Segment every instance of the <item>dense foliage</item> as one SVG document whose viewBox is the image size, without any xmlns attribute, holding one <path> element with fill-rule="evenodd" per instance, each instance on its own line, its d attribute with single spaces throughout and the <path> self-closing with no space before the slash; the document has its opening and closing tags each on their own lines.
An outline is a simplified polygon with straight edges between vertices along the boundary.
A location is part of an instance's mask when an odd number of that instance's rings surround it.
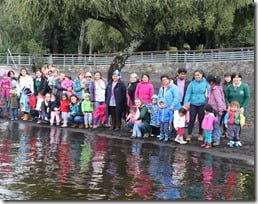
<svg viewBox="0 0 258 204">
<path fill-rule="evenodd" d="M 69 0 L 0 0 L 0 52 L 6 52 L 8 47 L 12 52 L 53 53 L 94 53 L 113 52 L 143 50 L 193 49 L 254 46 L 254 3 L 250 0 L 134 0 L 127 1 L 121 0 Z"/>
</svg>

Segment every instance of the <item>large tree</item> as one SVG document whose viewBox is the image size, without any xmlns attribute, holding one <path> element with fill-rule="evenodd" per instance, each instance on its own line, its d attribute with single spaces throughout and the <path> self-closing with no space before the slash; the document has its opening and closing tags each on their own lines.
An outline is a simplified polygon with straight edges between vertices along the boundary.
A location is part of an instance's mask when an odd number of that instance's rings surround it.
<svg viewBox="0 0 258 204">
<path fill-rule="evenodd" d="M 203 39 L 206 48 L 220 46 L 221 42 L 221 37 L 233 30 L 234 16 L 236 10 L 254 3 L 250 0 L 153 0 L 131 0 L 129 1 L 121 0 L 22 0 L 7 0 L 5 4 L 6 11 L 15 16 L 19 23 L 30 25 L 39 25 L 43 28 L 53 28 L 53 43 L 57 42 L 60 27 L 69 28 L 70 24 L 77 23 L 80 31 L 78 34 L 78 53 L 82 52 L 85 33 L 90 49 L 94 46 L 94 34 L 91 33 L 95 29 L 102 29 L 103 33 L 110 36 L 110 31 L 114 33 L 120 32 L 114 40 L 119 39 L 119 43 L 114 42 L 112 47 L 112 37 L 109 43 L 105 42 L 111 49 L 120 49 L 119 54 L 115 57 L 110 66 L 108 79 L 115 69 L 121 70 L 129 56 L 143 44 L 155 40 L 159 43 L 162 35 L 164 40 L 168 42 L 168 48 L 171 39 L 174 39 L 173 45 L 182 49 L 187 39 L 186 36 L 191 35 L 199 40 Z M 189 45 L 196 46 L 196 40 L 188 40 Z M 101 24 L 91 27 L 88 26 L 98 20 Z M 89 23 L 89 19 L 96 20 Z"/>
</svg>

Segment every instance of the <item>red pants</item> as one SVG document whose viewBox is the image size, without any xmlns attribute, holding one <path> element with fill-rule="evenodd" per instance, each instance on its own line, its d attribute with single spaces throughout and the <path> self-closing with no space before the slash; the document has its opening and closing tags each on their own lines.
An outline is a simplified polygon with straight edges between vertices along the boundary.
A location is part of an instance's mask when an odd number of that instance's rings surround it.
<svg viewBox="0 0 258 204">
<path fill-rule="evenodd" d="M 184 135 L 185 130 L 182 126 L 181 128 L 178 128 L 177 133 L 180 137 L 183 137 Z"/>
</svg>

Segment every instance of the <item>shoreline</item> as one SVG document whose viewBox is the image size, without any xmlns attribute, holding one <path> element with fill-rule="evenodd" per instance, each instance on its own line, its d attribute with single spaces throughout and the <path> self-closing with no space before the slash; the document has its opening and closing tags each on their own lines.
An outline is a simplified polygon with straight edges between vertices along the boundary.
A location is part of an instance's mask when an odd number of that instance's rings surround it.
<svg viewBox="0 0 258 204">
<path fill-rule="evenodd" d="M 66 129 L 69 131 L 74 132 L 83 133 L 91 137 L 98 135 L 99 136 L 116 139 L 132 141 L 137 140 L 143 143 L 157 145 L 162 146 L 166 146 L 174 148 L 181 148 L 187 151 L 193 151 L 203 153 L 209 153 L 215 156 L 230 159 L 240 160 L 245 163 L 254 167 L 255 163 L 255 154 L 252 154 L 252 151 L 247 151 L 254 149 L 255 143 L 251 141 L 243 140 L 243 147 L 235 147 L 231 148 L 227 146 L 227 139 L 221 139 L 221 143 L 219 146 L 213 147 L 210 149 L 205 149 L 200 147 L 201 142 L 197 141 L 196 137 L 193 137 L 192 143 L 183 145 L 177 143 L 171 140 L 168 142 L 164 142 L 160 141 L 156 138 L 151 137 L 147 138 L 134 139 L 130 138 L 130 134 L 127 130 L 127 128 L 122 128 L 118 131 L 111 130 L 107 128 L 101 127 L 96 129 L 74 128 L 69 127 L 63 128 L 60 126 L 51 126 L 48 124 L 43 123 L 39 124 L 29 121 L 21 121 L 23 120 L 11 121 L 0 117 L 0 122 L 4 122 L 21 123 L 35 126 L 44 127 Z M 250 128 L 243 128 L 242 133 L 243 139 L 246 135 L 250 135 L 247 130 L 253 130 Z"/>
</svg>

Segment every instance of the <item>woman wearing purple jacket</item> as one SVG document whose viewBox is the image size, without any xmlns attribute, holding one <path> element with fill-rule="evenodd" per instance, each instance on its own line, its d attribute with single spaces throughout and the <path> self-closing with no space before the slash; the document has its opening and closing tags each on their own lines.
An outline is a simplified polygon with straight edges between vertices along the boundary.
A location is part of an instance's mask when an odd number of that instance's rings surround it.
<svg viewBox="0 0 258 204">
<path fill-rule="evenodd" d="M 94 105 L 94 110 L 100 105 L 104 104 L 105 102 L 105 97 L 107 85 L 107 81 L 102 78 L 102 75 L 100 71 L 96 71 L 95 73 L 94 71 L 94 77 L 93 81 L 89 84 L 89 89 L 91 101 Z"/>
<path fill-rule="evenodd" d="M 220 125 L 220 121 L 224 110 L 225 112 L 226 110 L 226 105 L 223 88 L 220 84 L 221 80 L 222 79 L 218 76 L 210 75 L 207 78 L 207 80 L 210 85 L 210 86 L 207 103 L 211 105 L 211 106 L 215 112 L 217 118 L 217 122 L 214 125 L 214 129 L 212 135 L 213 142 L 213 146 L 216 146 L 220 144 L 221 130 Z"/>
</svg>

